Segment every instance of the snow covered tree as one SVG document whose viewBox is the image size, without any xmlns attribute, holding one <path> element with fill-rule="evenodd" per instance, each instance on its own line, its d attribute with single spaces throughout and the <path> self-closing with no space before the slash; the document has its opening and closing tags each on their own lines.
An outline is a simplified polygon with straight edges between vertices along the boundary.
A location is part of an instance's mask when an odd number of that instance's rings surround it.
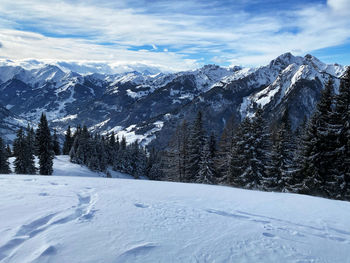
<svg viewBox="0 0 350 263">
<path fill-rule="evenodd" d="M 60 155 L 61 153 L 59 142 L 57 134 L 56 129 L 54 129 L 54 134 L 52 138 L 53 144 L 53 150 L 55 154 L 56 155 Z"/>
<path fill-rule="evenodd" d="M 0 136 L 0 174 L 8 174 L 10 173 L 10 169 L 8 159 L 8 153 L 7 153 L 5 145 L 3 140 Z"/>
<path fill-rule="evenodd" d="M 46 117 L 47 116 L 43 113 L 42 113 L 39 125 L 37 130 L 36 137 L 37 148 L 39 161 L 39 173 L 42 175 L 51 175 L 53 172 L 53 162 L 54 154 L 51 135 L 50 131 Z"/>
<path fill-rule="evenodd" d="M 213 141 L 209 138 L 205 143 L 205 144 L 202 150 L 201 155 L 199 166 L 199 173 L 195 181 L 195 182 L 199 183 L 210 184 L 214 184 L 215 182 L 215 170 L 214 166 L 213 153 L 211 152 L 211 148 Z"/>
<path fill-rule="evenodd" d="M 230 151 L 227 157 L 226 156 L 228 163 L 227 170 L 224 182 L 226 184 L 238 187 L 244 187 L 245 185 L 244 172 L 248 164 L 245 153 L 244 148 L 248 139 L 248 135 L 251 130 L 251 121 L 249 118 L 245 118 L 235 131 L 231 139 L 231 142 Z"/>
<path fill-rule="evenodd" d="M 267 130 L 267 128 L 262 116 L 263 111 L 259 107 L 254 116 L 251 120 L 245 119 L 240 126 L 239 131 L 236 136 L 231 156 L 230 181 L 233 185 L 251 189 L 263 189 L 263 181 L 266 176 L 265 172 L 268 162 L 270 151 L 270 136 Z"/>
<path fill-rule="evenodd" d="M 69 155 L 69 153 L 71 149 L 74 142 L 74 138 L 72 136 L 71 132 L 71 128 L 69 125 L 65 134 L 65 139 L 62 151 L 63 156 L 64 155 Z"/>
<path fill-rule="evenodd" d="M 293 171 L 296 147 L 289 119 L 289 114 L 287 108 L 283 114 L 280 125 L 276 130 L 275 139 L 273 143 L 271 154 L 271 159 L 267 171 L 266 178 L 264 178 L 264 189 L 271 191 L 288 191 L 289 182 Z"/>
<path fill-rule="evenodd" d="M 334 165 L 336 168 L 335 172 L 338 183 L 334 184 L 339 186 L 339 191 L 335 197 L 350 200 L 350 68 L 349 66 L 341 80 L 339 90 L 339 94 L 336 98 L 334 113 L 333 118 L 333 124 L 336 130 L 336 138 L 333 142 L 336 146 L 335 154 L 337 155 L 336 162 Z"/>
<path fill-rule="evenodd" d="M 299 185 L 299 192 L 322 196 L 332 197 L 334 190 L 330 186 L 334 180 L 334 166 L 335 158 L 334 145 L 335 133 L 332 124 L 333 116 L 332 109 L 333 87 L 333 81 L 330 79 L 322 92 L 321 98 L 313 115 L 308 123 L 306 132 L 303 141 L 303 148 L 301 161 L 300 178 L 303 182 L 297 182 Z"/>
</svg>

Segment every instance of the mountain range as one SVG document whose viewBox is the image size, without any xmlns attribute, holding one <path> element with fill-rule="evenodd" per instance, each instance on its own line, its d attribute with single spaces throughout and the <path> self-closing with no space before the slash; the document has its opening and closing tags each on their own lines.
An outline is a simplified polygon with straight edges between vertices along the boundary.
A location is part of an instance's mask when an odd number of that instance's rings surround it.
<svg viewBox="0 0 350 263">
<path fill-rule="evenodd" d="M 17 64 L 12 61 L 1 61 L 0 66 L 0 134 L 10 143 L 13 139 L 15 130 L 19 127 L 37 123 L 42 112 L 46 112 L 51 127 L 63 134 L 67 126 L 86 125 L 91 131 L 103 134 L 113 131 L 120 136 L 124 135 L 129 142 L 137 139 L 144 145 L 152 145 L 159 148 L 165 147 L 176 126 L 184 119 L 192 120 L 198 111 L 202 111 L 205 127 L 219 135 L 225 124 L 232 116 L 238 123 L 247 116 L 252 116 L 259 105 L 264 108 L 264 117 L 270 122 L 279 121 L 285 109 L 289 109 L 289 116 L 294 130 L 307 117 L 312 113 L 319 98 L 325 82 L 330 78 L 334 79 L 336 88 L 339 84 L 339 79 L 347 68 L 337 64 L 326 64 L 310 54 L 302 57 L 286 53 L 273 60 L 267 65 L 256 68 L 245 68 L 237 66 L 227 68 L 214 65 L 207 65 L 195 70 L 173 73 L 160 72 L 154 68 L 131 71 L 115 74 L 101 73 L 102 69 L 91 70 L 91 65 L 78 67 L 69 63 L 49 64 L 34 62 L 25 65 Z"/>
</svg>

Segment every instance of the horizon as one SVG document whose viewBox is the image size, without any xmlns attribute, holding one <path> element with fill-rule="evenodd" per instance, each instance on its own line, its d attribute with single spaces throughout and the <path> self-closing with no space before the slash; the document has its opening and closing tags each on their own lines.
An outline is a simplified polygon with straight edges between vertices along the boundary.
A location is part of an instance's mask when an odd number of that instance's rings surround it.
<svg viewBox="0 0 350 263">
<path fill-rule="evenodd" d="M 65 0 L 58 3 L 54 1 L 30 1 L 20 0 L 15 2 L 4 0 L 0 2 L 0 58 L 16 61 L 32 59 L 40 61 L 50 61 L 109 64 L 120 67 L 131 65 L 145 65 L 165 71 L 179 71 L 195 69 L 207 64 L 226 66 L 240 65 L 244 67 L 254 67 L 264 65 L 281 54 L 289 52 L 296 56 L 311 54 L 327 64 L 337 63 L 344 65 L 350 65 L 350 22 L 348 18 L 350 13 L 350 2 L 345 0 L 311 0 L 306 3 L 300 0 L 294 1 L 284 1 L 270 0 L 260 4 L 257 0 L 221 1 L 213 2 L 196 0 L 173 2 L 158 0 L 151 3 L 144 1 L 123 0 L 116 3 L 107 0 L 99 1 L 79 1 Z"/>
<path fill-rule="evenodd" d="M 27 70 L 33 70 L 45 67 L 46 66 L 55 66 L 66 73 L 70 72 L 77 73 L 83 75 L 96 74 L 94 73 L 107 75 L 131 73 L 134 72 L 144 73 L 147 75 L 155 75 L 161 73 L 174 73 L 190 71 L 194 71 L 204 67 L 212 65 L 217 66 L 228 69 L 235 67 L 248 68 L 258 68 L 263 66 L 267 66 L 271 61 L 286 54 L 290 54 L 294 57 L 299 57 L 303 58 L 308 55 L 311 55 L 317 59 L 319 59 L 311 54 L 306 54 L 305 56 L 297 56 L 290 52 L 286 52 L 274 58 L 266 64 L 261 65 L 257 65 L 254 67 L 249 67 L 242 65 L 232 65 L 226 66 L 213 63 L 207 64 L 199 65 L 195 68 L 186 70 L 170 71 L 164 71 L 160 68 L 150 66 L 149 68 L 146 64 L 129 63 L 131 64 L 116 65 L 112 63 L 100 61 L 66 61 L 44 60 L 30 59 L 16 60 L 6 59 L 0 58 L 0 67 L 5 66 L 19 66 Z M 323 63 L 330 65 L 338 65 L 346 67 L 350 65 L 343 65 L 337 62 L 331 63 L 327 63 L 320 60 Z"/>
</svg>

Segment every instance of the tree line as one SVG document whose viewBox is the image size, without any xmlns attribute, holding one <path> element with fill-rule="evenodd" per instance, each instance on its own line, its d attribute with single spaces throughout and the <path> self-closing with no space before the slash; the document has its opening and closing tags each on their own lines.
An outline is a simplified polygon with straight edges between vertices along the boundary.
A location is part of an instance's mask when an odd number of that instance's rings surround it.
<svg viewBox="0 0 350 263">
<path fill-rule="evenodd" d="M 185 120 L 179 125 L 169 144 L 168 148 L 164 151 L 158 165 L 162 170 L 155 179 L 185 182 L 220 184 L 249 189 L 301 193 L 336 199 L 350 200 L 350 68 L 340 80 L 339 92 L 335 94 L 333 80 L 330 78 L 321 94 L 321 98 L 314 112 L 307 122 L 301 125 L 296 131 L 292 131 L 289 116 L 288 109 L 284 109 L 283 115 L 277 126 L 269 127 L 263 117 L 263 111 L 260 107 L 251 118 L 245 118 L 239 125 L 233 120 L 228 121 L 218 143 L 216 143 L 215 136 L 204 130 L 202 113 L 198 112 L 196 119 L 190 124 Z"/>
<path fill-rule="evenodd" d="M 138 178 L 145 176 L 153 180 L 162 180 L 226 185 L 243 188 L 269 191 L 290 192 L 314 195 L 337 199 L 350 200 L 350 68 L 341 79 L 339 90 L 335 95 L 333 82 L 330 78 L 321 94 L 321 98 L 312 116 L 293 132 L 291 127 L 288 109 L 284 110 L 282 117 L 277 125 L 269 125 L 263 117 L 263 109 L 259 108 L 251 118 L 245 118 L 240 124 L 232 118 L 227 123 L 217 143 L 216 135 L 204 129 L 202 112 L 198 112 L 196 118 L 191 123 L 184 119 L 171 138 L 168 147 L 162 151 L 157 151 L 153 148 L 146 150 L 136 141 L 128 145 L 124 136 L 120 138 L 113 133 L 104 136 L 90 133 L 87 128 L 78 126 L 73 135 L 70 126 L 66 132 L 62 153 L 70 156 L 71 162 L 84 165 L 94 171 L 103 171 L 110 177 L 107 167 L 126 173 Z M 15 173 L 35 174 L 34 155 L 39 156 L 39 174 L 52 174 L 52 161 L 55 154 L 61 154 L 56 132 L 51 136 L 44 113 L 36 132 L 29 126 L 26 131 L 19 129 L 13 147 Z M 10 149 L 0 139 L 0 173 L 9 173 L 8 157 Z"/>
<path fill-rule="evenodd" d="M 106 170 L 110 166 L 113 170 L 129 174 L 139 179 L 142 176 L 147 176 L 147 165 L 148 159 L 146 150 L 136 141 L 128 145 L 124 136 L 119 141 L 119 136 L 115 136 L 114 131 L 107 135 L 91 134 L 85 125 L 82 129 L 79 125 L 73 135 L 69 126 L 66 132 L 63 150 L 63 154 L 69 155 L 71 162 L 79 164 L 86 165 L 91 171 L 97 171 L 106 172 L 108 177 L 110 177 L 110 173 Z"/>
<path fill-rule="evenodd" d="M 0 137 L 0 173 L 7 174 L 11 172 L 8 159 L 10 157 L 15 157 L 14 164 L 14 172 L 18 174 L 36 174 L 38 170 L 40 175 L 51 175 L 53 172 L 53 160 L 54 156 L 60 154 L 60 148 L 56 132 L 56 130 L 52 136 L 51 134 L 45 114 L 43 113 L 40 118 L 40 122 L 36 131 L 28 125 L 27 129 L 20 128 L 16 133 L 16 137 L 13 143 L 13 151 L 11 151 L 10 146 L 5 147 L 2 139 Z M 35 155 L 38 156 L 39 166 L 38 169 L 35 164 Z"/>
</svg>

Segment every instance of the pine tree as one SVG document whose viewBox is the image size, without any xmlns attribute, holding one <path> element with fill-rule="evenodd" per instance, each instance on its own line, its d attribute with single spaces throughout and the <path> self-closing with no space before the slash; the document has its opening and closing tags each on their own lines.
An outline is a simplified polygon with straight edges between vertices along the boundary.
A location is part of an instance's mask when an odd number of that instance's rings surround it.
<svg viewBox="0 0 350 263">
<path fill-rule="evenodd" d="M 25 136 L 24 132 L 22 128 L 20 128 L 17 132 L 16 139 L 14 140 L 13 147 L 13 153 L 15 157 L 14 165 L 15 169 L 15 173 L 20 174 L 35 174 L 36 170 L 35 168 L 33 150 L 29 144 L 28 136 Z"/>
<path fill-rule="evenodd" d="M 7 144 L 6 149 L 6 151 L 8 158 L 13 156 L 13 153 L 9 144 Z"/>
<path fill-rule="evenodd" d="M 39 162 L 39 173 L 42 175 L 51 175 L 53 172 L 53 162 L 54 154 L 52 140 L 45 113 L 42 113 L 39 125 L 38 126 L 36 139 Z"/>
<path fill-rule="evenodd" d="M 212 146 L 211 143 L 213 143 L 210 138 L 206 141 L 206 142 L 201 153 L 201 156 L 199 166 L 199 173 L 196 179 L 196 182 L 199 183 L 210 184 L 214 184 L 215 182 L 215 170 L 214 166 L 213 153 L 210 151 L 212 150 L 210 146 Z"/>
<path fill-rule="evenodd" d="M 2 138 L 0 136 L 0 174 L 9 174 L 11 172 L 10 169 L 8 159 L 8 153 L 6 149 L 5 145 Z"/>
<path fill-rule="evenodd" d="M 53 146 L 52 150 L 54 151 L 55 155 L 61 155 L 61 153 L 60 142 L 59 144 L 57 133 L 55 128 L 53 133 L 52 140 L 52 148 Z"/>
<path fill-rule="evenodd" d="M 108 164 L 113 165 L 114 162 L 116 158 L 117 152 L 117 145 L 114 131 L 113 130 L 109 137 L 107 149 L 108 156 L 107 157 Z M 118 143 L 119 145 L 119 142 Z"/>
<path fill-rule="evenodd" d="M 27 170 L 26 174 L 36 174 L 35 161 L 34 155 L 35 153 L 35 133 L 33 128 L 28 125 L 27 129 L 26 138 L 25 136 L 26 142 L 26 149 L 25 147 L 27 158 L 26 156 L 27 164 L 26 163 Z"/>
<path fill-rule="evenodd" d="M 28 123 L 26 130 L 26 136 L 28 145 L 32 154 L 34 155 L 36 152 L 36 144 L 35 146 L 36 141 L 35 136 L 35 132 L 32 126 L 31 128 L 29 124 Z"/>
<path fill-rule="evenodd" d="M 52 139 L 53 141 L 53 150 L 55 154 L 56 155 L 60 155 L 61 153 L 59 142 L 57 134 L 56 129 L 54 129 L 54 134 Z"/>
<path fill-rule="evenodd" d="M 72 161 L 79 164 L 85 164 L 85 166 L 88 162 L 88 158 L 91 153 L 91 150 L 89 142 L 90 138 L 90 135 L 88 131 L 86 126 L 83 126 L 83 128 L 77 135 L 76 140 L 77 138 L 77 143 L 75 153 L 75 157 Z"/>
<path fill-rule="evenodd" d="M 294 167 L 293 164 L 295 156 L 296 147 L 295 145 L 290 123 L 288 110 L 286 109 L 283 114 L 280 126 L 277 130 L 275 135 L 275 139 L 273 143 L 271 154 L 271 160 L 267 170 L 266 178 L 264 180 L 264 189 L 271 191 L 288 191 L 289 185 Z"/>
<path fill-rule="evenodd" d="M 161 159 L 162 154 L 159 152 L 153 147 L 152 147 L 150 151 L 149 155 L 147 159 L 146 170 L 146 176 L 151 180 L 159 180 L 163 179 L 164 174 L 163 176 L 162 161 L 162 157 Z"/>
<path fill-rule="evenodd" d="M 227 122 L 222 133 L 219 143 L 218 151 L 217 151 L 214 163 L 215 163 L 215 169 L 217 173 L 217 181 L 224 183 L 229 183 L 232 173 L 230 172 L 232 148 L 233 148 L 234 137 L 236 130 L 236 123 L 233 115 Z"/>
<path fill-rule="evenodd" d="M 87 161 L 86 165 L 88 166 L 90 170 L 94 171 L 98 171 L 105 172 L 107 168 L 107 157 L 106 155 L 104 142 L 102 141 L 98 135 L 94 135 L 96 136 L 92 139 L 90 135 L 89 144 L 89 154 L 87 157 Z"/>
<path fill-rule="evenodd" d="M 270 156 L 270 136 L 267 130 L 267 128 L 262 116 L 263 111 L 260 107 L 256 112 L 254 117 L 250 120 L 247 119 L 241 124 L 238 135 L 235 142 L 231 156 L 231 166 L 230 170 L 233 185 L 251 189 L 263 189 L 263 181 L 266 176 L 265 172 L 268 165 L 268 160 Z"/>
<path fill-rule="evenodd" d="M 333 83 L 330 79 L 322 93 L 321 98 L 314 113 L 309 122 L 307 128 L 303 141 L 304 148 L 302 152 L 301 177 L 303 181 L 299 182 L 300 192 L 307 193 L 315 195 L 331 197 L 334 190 L 328 185 L 331 185 L 334 178 L 334 174 L 333 167 L 335 159 L 333 142 L 335 137 L 332 127 L 332 113 Z"/>
<path fill-rule="evenodd" d="M 230 151 L 227 157 L 228 163 L 227 171 L 226 173 L 227 175 L 225 179 L 225 184 L 231 185 L 237 187 L 244 187 L 244 180 L 243 176 L 245 168 L 248 165 L 244 150 L 247 138 L 246 136 L 250 133 L 251 120 L 249 118 L 245 118 L 235 131 L 231 139 Z"/>
<path fill-rule="evenodd" d="M 64 155 L 69 155 L 69 153 L 71 149 L 74 142 L 74 138 L 72 136 L 71 132 L 71 128 L 69 125 L 65 135 L 65 139 L 62 151 L 63 156 Z"/>
<path fill-rule="evenodd" d="M 185 119 L 177 128 L 174 134 L 170 140 L 167 149 L 163 158 L 164 162 L 163 172 L 166 174 L 166 180 L 183 182 L 186 181 L 186 173 L 188 166 L 188 125 Z"/>
<path fill-rule="evenodd" d="M 337 156 L 336 161 L 334 165 L 337 169 L 336 168 L 335 173 L 337 180 L 336 186 L 337 184 L 340 187 L 338 195 L 335 197 L 350 200 L 350 68 L 349 66 L 341 80 L 339 90 L 339 94 L 336 98 L 335 108 L 333 118 L 333 123 L 336 130 L 336 138 L 333 143 L 336 144 L 336 148 L 335 152 Z"/>
<path fill-rule="evenodd" d="M 188 143 L 188 163 L 186 171 L 185 180 L 185 181 L 189 182 L 193 182 L 199 175 L 200 166 L 202 151 L 204 146 L 205 140 L 205 136 L 203 128 L 202 115 L 203 114 L 199 111 L 196 118 L 194 123 L 191 128 Z"/>
</svg>

